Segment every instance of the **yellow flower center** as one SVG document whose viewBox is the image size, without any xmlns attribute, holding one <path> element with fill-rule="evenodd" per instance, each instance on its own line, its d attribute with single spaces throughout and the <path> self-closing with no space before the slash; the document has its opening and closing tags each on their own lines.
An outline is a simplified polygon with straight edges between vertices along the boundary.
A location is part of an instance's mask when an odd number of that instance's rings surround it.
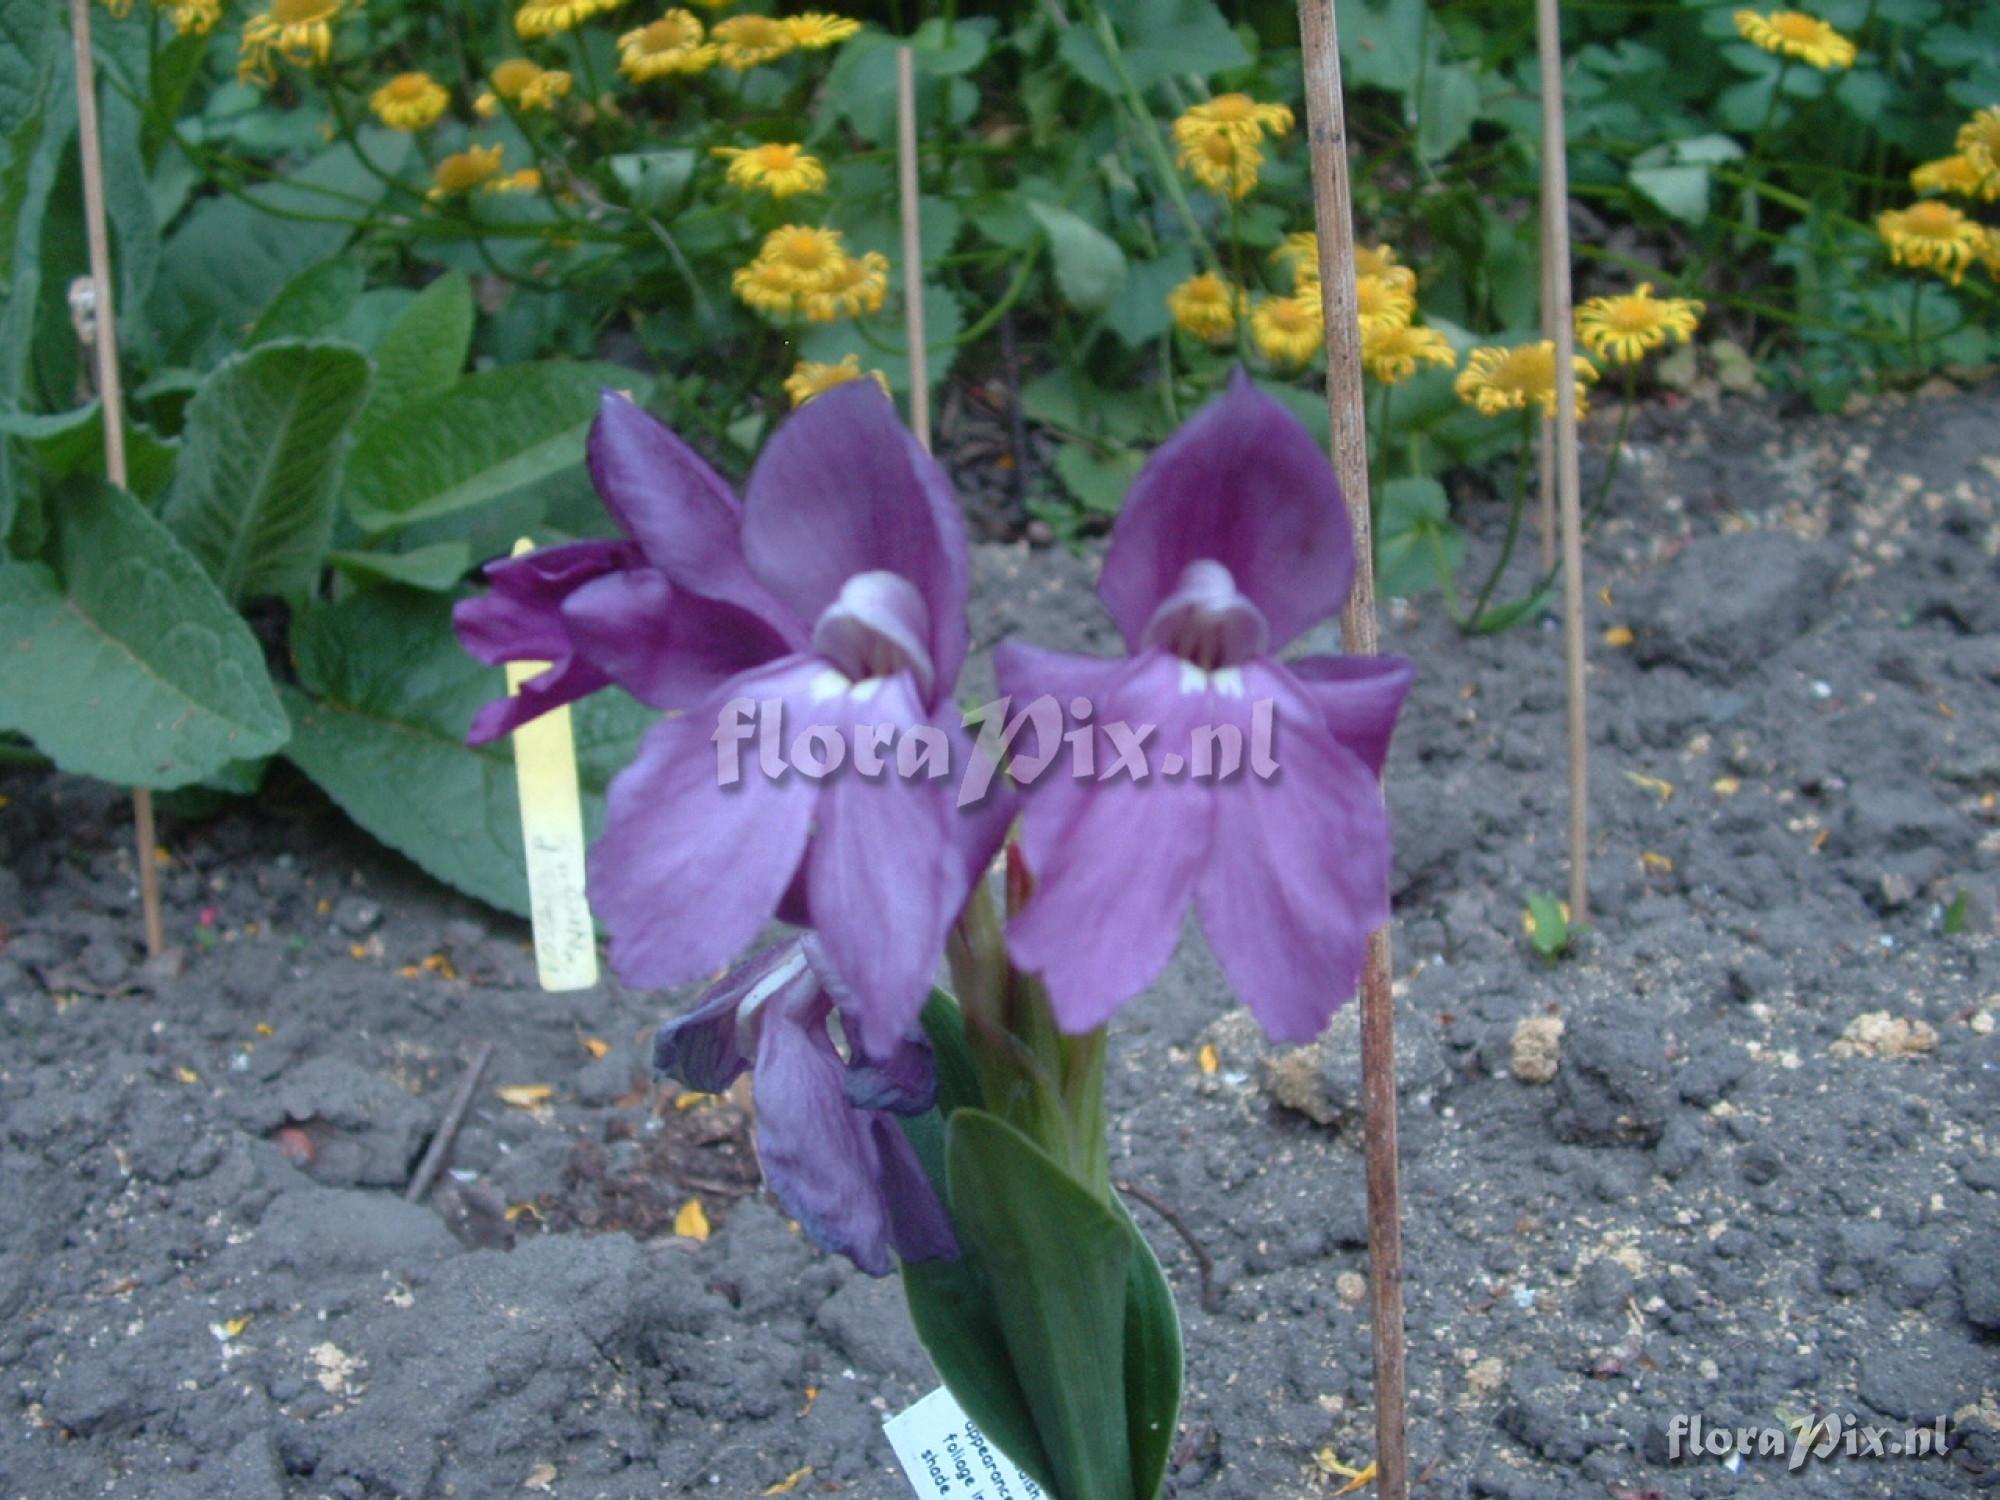
<svg viewBox="0 0 2000 1500">
<path fill-rule="evenodd" d="M 693 18 L 684 14 L 674 14 L 655 21 L 640 30 L 637 47 L 644 53 L 655 54 L 679 50 L 697 44 L 699 40 L 699 23 L 693 22 Z"/>
<path fill-rule="evenodd" d="M 1242 93 L 1231 93 L 1219 96 L 1210 101 L 1205 112 L 1211 120 L 1223 123 L 1237 123 L 1252 117 L 1256 108 L 1255 102 L 1247 95 Z"/>
<path fill-rule="evenodd" d="M 272 0 L 270 14 L 275 21 L 284 26 L 307 24 L 331 19 L 339 12 L 341 0 Z"/>
<path fill-rule="evenodd" d="M 427 74 L 415 72 L 396 75 L 385 87 L 385 92 L 390 99 L 398 103 L 414 102 L 424 97 L 432 84 Z"/>
<path fill-rule="evenodd" d="M 792 143 L 768 143 L 753 149 L 749 154 L 759 168 L 766 171 L 788 171 L 796 165 L 802 150 L 800 145 Z"/>
<path fill-rule="evenodd" d="M 777 243 L 775 257 L 802 271 L 820 270 L 837 252 L 836 247 L 821 231 L 810 229 L 787 231 Z"/>
<path fill-rule="evenodd" d="M 1294 298 L 1275 299 L 1268 304 L 1268 318 L 1271 324 L 1283 333 L 1295 333 L 1307 331 L 1311 325 L 1311 315 L 1305 304 Z"/>
<path fill-rule="evenodd" d="M 1658 324 L 1660 308 L 1650 300 L 1635 296 L 1612 298 L 1605 309 L 1606 321 L 1620 332 L 1637 333 L 1651 330 Z"/>
<path fill-rule="evenodd" d="M 1798 44 L 1810 44 L 1820 40 L 1823 35 L 1823 23 L 1816 18 L 1799 12 L 1783 11 L 1775 14 L 1770 18 L 1771 26 L 1786 41 Z"/>
<path fill-rule="evenodd" d="M 1955 239 L 1963 216 L 1954 207 L 1935 201 L 1924 201 L 1914 205 L 1904 213 L 1904 231 L 1915 238 Z"/>
<path fill-rule="evenodd" d="M 502 96 L 511 99 L 518 96 L 541 76 L 542 70 L 538 64 L 526 58 L 514 58 L 503 61 L 492 70 L 491 78 L 495 88 Z"/>
<path fill-rule="evenodd" d="M 739 16 L 726 23 L 726 41 L 741 49 L 754 50 L 784 45 L 790 41 L 790 36 L 778 21 L 766 16 Z"/>
</svg>

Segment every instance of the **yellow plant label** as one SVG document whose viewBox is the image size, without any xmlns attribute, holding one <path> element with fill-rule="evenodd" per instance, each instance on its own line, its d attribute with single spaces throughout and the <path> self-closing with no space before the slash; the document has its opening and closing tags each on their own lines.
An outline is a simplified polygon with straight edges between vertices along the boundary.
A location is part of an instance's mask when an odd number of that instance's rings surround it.
<svg viewBox="0 0 2000 1500">
<path fill-rule="evenodd" d="M 599 981 L 595 933 L 586 897 L 584 836 L 570 709 L 562 705 L 519 727 L 512 735 L 530 899 L 533 940 L 539 980 L 543 990 L 555 992 L 589 988 Z M 547 663 L 517 662 L 506 664 L 508 692 L 516 695 L 523 683 L 546 669 Z M 514 546 L 515 557 L 533 549 L 525 537 Z"/>
</svg>

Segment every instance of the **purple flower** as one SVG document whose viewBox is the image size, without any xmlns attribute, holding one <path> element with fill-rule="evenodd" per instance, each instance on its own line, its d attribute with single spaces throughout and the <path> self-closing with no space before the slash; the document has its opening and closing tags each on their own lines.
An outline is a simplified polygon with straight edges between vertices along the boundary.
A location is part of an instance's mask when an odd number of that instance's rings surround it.
<svg viewBox="0 0 2000 1500">
<path fill-rule="evenodd" d="M 1341 607 L 1353 576 L 1352 538 L 1339 489 L 1326 458 L 1297 420 L 1238 373 L 1227 390 L 1157 450 L 1135 481 L 1115 529 L 1098 590 L 1131 653 L 1115 661 L 1061 655 L 1010 641 L 995 656 L 1001 690 L 1020 705 L 1050 693 L 1094 726 L 1094 773 L 1073 775 L 1074 761 L 1056 760 L 1027 800 L 1022 839 L 1036 890 L 1008 930 L 1009 949 L 1020 968 L 1041 974 L 1061 1025 L 1076 1033 L 1094 1028 L 1158 975 L 1170 958 L 1191 903 L 1231 984 L 1276 1041 L 1312 1038 L 1356 987 L 1368 934 L 1387 920 L 1390 835 L 1378 777 L 1412 667 L 1398 658 L 1315 657 L 1280 663 L 1277 651 Z M 1242 747 L 1257 747 L 1264 730 L 1271 764 L 1242 768 Z"/>
<path fill-rule="evenodd" d="M 843 1060 L 828 1030 L 839 984 L 811 935 L 760 951 L 704 994 L 691 1012 L 660 1027 L 655 1044 L 655 1071 L 703 1092 L 722 1092 L 746 1069 L 752 1070 L 757 1102 L 757 1149 L 764 1177 L 784 1208 L 823 1247 L 850 1256 L 860 1269 L 878 1277 L 891 1271 L 890 1249 L 905 1262 L 957 1257 L 957 1247 L 948 1216 L 894 1116 L 922 1113 L 932 1105 L 936 1081 L 928 1046 L 917 1032 L 874 1057 L 856 1048 L 852 1060 Z"/>
<path fill-rule="evenodd" d="M 628 638 L 634 658 L 652 651 L 655 674 L 671 676 L 661 660 L 701 662 L 674 679 L 684 685 L 744 655 L 757 662 L 724 677 L 685 714 L 656 724 L 610 790 L 606 828 L 589 861 L 593 904 L 612 933 L 612 960 L 628 983 L 666 987 L 714 972 L 754 940 L 775 914 L 813 926 L 827 967 L 857 999 L 845 1015 L 851 1032 L 872 1055 L 886 1055 L 912 1027 L 927 996 L 949 926 L 1002 829 L 990 808 L 960 813 L 949 780 L 897 765 L 893 747 L 928 733 L 950 746 L 945 766 L 961 763 L 965 737 L 949 696 L 967 648 L 965 539 L 956 499 L 942 471 L 902 427 L 886 397 L 869 381 L 832 390 L 796 413 L 772 436 L 750 476 L 743 505 L 673 436 L 629 407 L 607 406 L 591 441 L 592 474 L 628 533 L 675 591 L 704 589 L 705 623 L 658 645 Z M 809 731 L 853 756 L 833 771 L 782 760 L 766 774 L 757 751 L 741 753 L 758 716 L 781 725 L 779 748 L 789 753 Z M 638 610 L 625 627 L 636 635 L 650 626 Z"/>
<path fill-rule="evenodd" d="M 804 644 L 787 614 L 750 572 L 741 549 L 742 507 L 726 483 L 672 432 L 621 395 L 606 391 L 590 435 L 587 460 L 600 495 L 628 541 L 590 541 L 560 546 L 491 564 L 484 570 L 492 592 L 457 604 L 453 621 L 467 650 L 484 662 L 546 660 L 551 668 L 526 682 L 518 696 L 488 704 L 476 717 L 469 738 L 475 745 L 499 737 L 540 714 L 614 683 L 653 708 L 686 708 L 731 676 Z"/>
</svg>

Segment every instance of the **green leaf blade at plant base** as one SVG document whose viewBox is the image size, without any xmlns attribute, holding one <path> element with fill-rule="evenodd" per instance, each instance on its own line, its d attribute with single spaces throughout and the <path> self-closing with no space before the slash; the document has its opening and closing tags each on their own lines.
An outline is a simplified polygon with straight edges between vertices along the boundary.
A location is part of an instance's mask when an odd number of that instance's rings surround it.
<svg viewBox="0 0 2000 1500">
<path fill-rule="evenodd" d="M 295 733 L 285 753 L 365 830 L 446 883 L 500 909 L 526 915 L 528 902 L 511 747 L 506 741 L 471 748 L 463 740 L 477 706 L 505 691 L 503 674 L 468 657 L 450 630 L 450 599 L 403 589 L 372 589 L 302 615 L 293 631 L 301 687 L 282 691 Z M 617 692 L 604 692 L 571 706 L 586 832 L 592 836 L 602 827 L 604 791 L 613 775 L 630 761 L 654 716 Z"/>
<path fill-rule="evenodd" d="M 617 366 L 549 363 L 501 368 L 466 377 L 436 395 L 389 414 L 371 426 L 349 459 L 345 492 L 346 509 L 363 529 L 376 534 L 467 509 L 581 464 L 585 438 L 603 388 L 644 385 L 643 376 Z"/>
<path fill-rule="evenodd" d="M 255 639 L 192 556 L 130 496 L 96 482 L 68 486 L 51 508 L 56 570 L 41 564 L 0 564 L 0 727 L 23 732 L 64 769 L 122 784 L 163 789 L 188 785 L 237 760 L 268 754 L 282 747 L 289 732 Z"/>
<path fill-rule="evenodd" d="M 162 514 L 235 605 L 261 595 L 297 595 L 313 586 L 329 548 L 347 426 L 365 398 L 370 371 L 366 357 L 344 344 L 280 342 L 260 346 L 219 364 L 189 404 L 183 454 Z"/>
<path fill-rule="evenodd" d="M 443 393 L 454 384 L 465 367 L 474 327 L 475 311 L 470 282 L 463 272 L 450 272 L 428 285 L 386 330 L 374 350 L 377 377 L 359 424 L 361 434 L 418 402 Z"/>
<path fill-rule="evenodd" d="M 1126 1295 L 1125 1383 L 1135 1494 L 1141 1500 L 1151 1500 L 1159 1491 L 1176 1438 L 1184 1375 L 1184 1352 L 1177 1309 L 1160 1263 L 1121 1199 L 1114 1197 L 1113 1203 L 1135 1244 Z"/>
<path fill-rule="evenodd" d="M 1132 1448 L 1127 1426 L 1125 1357 L 1127 1285 L 1134 1249 L 1126 1222 L 1060 1169 L 1050 1157 L 1013 1127 L 980 1109 L 959 1109 L 946 1124 L 949 1211 L 963 1243 L 970 1243 L 996 1289 L 995 1313 L 1011 1364 L 1030 1408 L 1061 1500 L 1134 1500 Z"/>
</svg>

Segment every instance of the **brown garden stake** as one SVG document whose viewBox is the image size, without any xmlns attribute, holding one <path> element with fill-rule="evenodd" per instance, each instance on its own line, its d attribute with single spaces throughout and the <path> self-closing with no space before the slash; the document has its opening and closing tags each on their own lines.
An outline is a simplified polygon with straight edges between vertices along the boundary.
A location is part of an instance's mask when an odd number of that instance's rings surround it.
<svg viewBox="0 0 2000 1500">
<path fill-rule="evenodd" d="M 111 484 L 122 489 L 128 480 L 123 435 L 123 414 L 90 25 L 90 0 L 70 0 L 69 9 L 73 40 L 81 165 L 91 282 L 93 290 L 93 340 L 101 411 L 106 476 Z M 158 875 L 154 857 L 156 823 L 150 790 L 143 787 L 133 789 L 136 831 L 136 856 L 148 957 L 158 958 L 165 948 Z"/>
<path fill-rule="evenodd" d="M 1543 136 L 1542 210 L 1546 316 L 1554 341 L 1554 387 L 1556 399 L 1555 485 L 1560 509 L 1568 702 L 1569 811 L 1568 830 L 1570 919 L 1579 925 L 1588 921 L 1588 751 L 1579 469 L 1568 211 L 1569 198 L 1562 88 L 1561 39 L 1558 0 L 1536 0 Z"/>
<path fill-rule="evenodd" d="M 904 293 L 906 306 L 910 423 L 914 436 L 928 450 L 931 446 L 918 187 L 918 165 L 913 48 L 902 46 L 897 49 L 899 169 Z"/>
<path fill-rule="evenodd" d="M 1372 563 L 1372 535 L 1351 199 L 1345 140 L 1340 67 L 1333 0 L 1300 0 L 1299 9 L 1328 364 L 1327 387 L 1334 464 L 1353 526 L 1356 565 L 1353 587 L 1342 616 L 1343 647 L 1353 654 L 1372 655 L 1379 652 Z M 1378 1484 L 1382 1500 L 1407 1500 L 1405 1341 L 1390 936 L 1386 925 L 1371 936 L 1361 985 L 1360 1008 Z"/>
</svg>

